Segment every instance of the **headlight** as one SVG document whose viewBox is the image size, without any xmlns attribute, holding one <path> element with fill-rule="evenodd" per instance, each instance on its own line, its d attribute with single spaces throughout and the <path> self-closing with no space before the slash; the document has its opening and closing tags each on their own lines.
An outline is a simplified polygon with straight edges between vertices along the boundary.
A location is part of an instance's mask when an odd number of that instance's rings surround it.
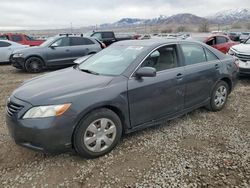
<svg viewBox="0 0 250 188">
<path fill-rule="evenodd" d="M 56 105 L 44 106 L 34 107 L 28 110 L 23 117 L 23 119 L 34 118 L 43 118 L 48 117 L 59 116 L 66 112 L 71 105 L 72 104 L 64 104 L 60 105 Z"/>
<path fill-rule="evenodd" d="M 21 53 L 16 53 L 12 56 L 15 58 L 22 57 L 24 55 Z"/>
<path fill-rule="evenodd" d="M 235 52 L 231 49 L 229 49 L 228 54 L 231 55 L 235 55 Z"/>
</svg>

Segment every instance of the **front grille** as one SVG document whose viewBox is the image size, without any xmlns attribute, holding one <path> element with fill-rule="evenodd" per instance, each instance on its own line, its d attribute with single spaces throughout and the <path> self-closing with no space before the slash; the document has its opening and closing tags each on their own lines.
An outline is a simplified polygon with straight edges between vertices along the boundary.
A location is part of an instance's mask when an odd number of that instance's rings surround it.
<svg viewBox="0 0 250 188">
<path fill-rule="evenodd" d="M 23 107 L 23 106 L 17 104 L 10 101 L 8 101 L 7 105 L 6 110 L 9 116 L 12 116 L 20 111 Z"/>
<path fill-rule="evenodd" d="M 250 61 L 250 55 L 241 54 L 235 53 L 236 58 L 237 57 L 242 61 L 247 62 L 245 61 Z"/>
</svg>

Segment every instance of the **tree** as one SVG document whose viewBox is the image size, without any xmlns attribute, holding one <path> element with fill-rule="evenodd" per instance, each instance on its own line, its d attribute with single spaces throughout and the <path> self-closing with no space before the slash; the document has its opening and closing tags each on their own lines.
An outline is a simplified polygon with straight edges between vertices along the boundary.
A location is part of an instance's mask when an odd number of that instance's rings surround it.
<svg viewBox="0 0 250 188">
<path fill-rule="evenodd" d="M 177 28 L 177 32 L 185 32 L 186 31 L 186 27 L 184 26 L 180 26 Z"/>
<path fill-rule="evenodd" d="M 247 23 L 246 27 L 249 31 L 250 29 L 250 21 L 249 23 Z"/>
<path fill-rule="evenodd" d="M 234 29 L 241 29 L 243 27 L 238 23 L 234 23 L 231 28 Z"/>
<path fill-rule="evenodd" d="M 209 23 L 206 19 L 206 21 L 202 22 L 199 27 L 199 31 L 202 32 L 209 32 Z"/>
</svg>

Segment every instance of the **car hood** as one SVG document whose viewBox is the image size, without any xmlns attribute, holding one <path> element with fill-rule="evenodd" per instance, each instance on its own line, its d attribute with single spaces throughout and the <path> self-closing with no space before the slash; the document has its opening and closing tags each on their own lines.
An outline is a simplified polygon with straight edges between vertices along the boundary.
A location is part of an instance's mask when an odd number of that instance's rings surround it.
<svg viewBox="0 0 250 188">
<path fill-rule="evenodd" d="M 21 53 L 26 54 L 36 52 L 41 52 L 41 50 L 44 50 L 44 47 L 36 46 L 32 47 L 27 47 L 22 49 L 16 50 L 15 49 L 15 53 Z"/>
<path fill-rule="evenodd" d="M 250 44 L 238 44 L 240 45 L 236 45 L 231 48 L 237 52 L 241 53 L 245 53 L 250 54 Z"/>
<path fill-rule="evenodd" d="M 14 97 L 27 102 L 33 105 L 44 105 L 55 104 L 61 102 L 73 102 L 69 101 L 75 96 L 83 94 L 86 92 L 89 92 L 100 89 L 104 87 L 109 83 L 110 83 L 113 77 L 107 76 L 95 75 L 83 72 L 79 70 L 75 69 L 71 67 L 66 69 L 43 75 L 43 76 L 36 77 L 23 83 L 20 87 L 13 92 Z"/>
</svg>

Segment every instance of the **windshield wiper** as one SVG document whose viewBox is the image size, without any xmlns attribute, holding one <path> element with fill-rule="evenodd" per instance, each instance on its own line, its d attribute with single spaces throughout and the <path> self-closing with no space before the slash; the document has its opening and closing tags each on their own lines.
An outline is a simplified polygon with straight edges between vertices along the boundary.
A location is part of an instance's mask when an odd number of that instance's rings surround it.
<svg viewBox="0 0 250 188">
<path fill-rule="evenodd" d="M 80 69 L 81 71 L 92 74 L 97 75 L 98 75 L 100 74 L 96 72 L 91 70 L 85 69 Z"/>
</svg>

